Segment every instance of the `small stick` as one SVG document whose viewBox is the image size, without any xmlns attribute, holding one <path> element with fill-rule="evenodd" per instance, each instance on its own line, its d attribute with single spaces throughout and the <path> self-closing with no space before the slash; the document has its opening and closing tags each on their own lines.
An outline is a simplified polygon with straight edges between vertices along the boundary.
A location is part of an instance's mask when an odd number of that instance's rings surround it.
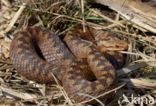
<svg viewBox="0 0 156 106">
<path fill-rule="evenodd" d="M 11 7 L 11 5 L 9 1 L 7 0 L 1 0 L 4 4 L 5 5 L 8 7 Z"/>
<path fill-rule="evenodd" d="M 17 20 L 20 16 L 26 7 L 27 3 L 23 3 L 19 10 L 18 10 L 12 19 L 10 23 L 6 29 L 5 32 L 6 32 L 10 31 L 16 22 Z"/>
<path fill-rule="evenodd" d="M 22 99 L 26 100 L 29 99 L 37 98 L 36 95 L 32 95 L 31 93 L 31 95 L 27 93 L 24 93 L 15 91 L 12 89 L 1 86 L 0 85 L 0 90 L 5 93 L 11 96 Z"/>
<path fill-rule="evenodd" d="M 152 89 L 156 89 L 156 81 L 151 79 L 135 79 L 131 78 L 133 79 L 121 79 L 121 81 L 126 82 L 131 85 L 138 88 Z"/>
</svg>

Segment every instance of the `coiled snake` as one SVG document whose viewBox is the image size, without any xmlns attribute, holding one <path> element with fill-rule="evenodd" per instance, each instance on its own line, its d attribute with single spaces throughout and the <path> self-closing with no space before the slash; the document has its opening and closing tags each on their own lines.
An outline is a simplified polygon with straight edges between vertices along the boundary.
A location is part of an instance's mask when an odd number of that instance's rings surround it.
<svg viewBox="0 0 156 106">
<path fill-rule="evenodd" d="M 111 63 L 107 60 L 103 53 L 112 49 L 113 48 L 117 50 L 123 50 L 127 48 L 127 43 L 118 39 L 108 36 L 110 34 L 104 34 L 106 33 L 101 31 L 97 32 L 94 28 L 88 28 L 86 33 L 77 28 L 75 31 L 69 31 L 66 35 L 63 40 L 59 39 L 61 38 L 48 30 L 38 27 L 27 27 L 16 33 L 10 47 L 10 57 L 13 64 L 18 72 L 19 73 L 28 79 L 33 80 L 39 83 L 55 83 L 52 73 L 58 79 L 70 98 L 76 102 L 80 102 L 88 99 L 87 97 L 80 95 L 80 93 L 87 94 L 94 96 L 98 96 L 101 92 L 105 92 L 113 82 L 115 78 L 115 69 Z M 95 78 L 93 79 L 90 77 L 93 73 Z M 88 33 L 92 34 L 94 36 L 87 36 Z M 116 58 L 111 52 L 107 52 L 108 55 L 109 53 Z M 103 37 L 103 42 L 100 37 L 98 37 L 102 35 Z M 96 46 L 93 42 L 99 42 Z M 86 71 L 86 67 L 89 67 L 89 71 Z"/>
</svg>

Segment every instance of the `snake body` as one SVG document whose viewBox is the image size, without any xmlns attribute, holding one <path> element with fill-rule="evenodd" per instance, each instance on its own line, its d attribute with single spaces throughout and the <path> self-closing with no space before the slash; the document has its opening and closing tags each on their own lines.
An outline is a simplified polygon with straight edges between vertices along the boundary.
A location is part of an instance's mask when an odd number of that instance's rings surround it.
<svg viewBox="0 0 156 106">
<path fill-rule="evenodd" d="M 86 94 L 93 96 L 97 96 L 101 93 L 106 91 L 114 81 L 116 75 L 115 73 L 115 69 L 111 63 L 105 58 L 104 54 L 100 52 L 97 48 L 92 42 L 94 40 L 88 39 L 90 40 L 83 39 L 74 33 L 75 32 L 69 31 L 65 36 L 63 41 L 56 35 L 52 32 L 46 29 L 38 27 L 27 27 L 19 31 L 15 34 L 10 47 L 10 57 L 12 62 L 19 74 L 20 74 L 30 80 L 33 80 L 39 83 L 55 83 L 55 79 L 53 78 L 53 74 L 57 78 L 67 93 L 69 97 L 76 102 L 79 102 L 90 99 L 85 96 L 81 95 L 81 93 Z M 95 79 L 86 78 L 87 74 L 92 75 L 88 73 L 94 73 Z M 85 72 L 86 65 L 89 69 L 90 72 Z M 80 61 L 85 60 L 85 63 Z M 80 33 L 79 31 L 76 33 Z"/>
</svg>

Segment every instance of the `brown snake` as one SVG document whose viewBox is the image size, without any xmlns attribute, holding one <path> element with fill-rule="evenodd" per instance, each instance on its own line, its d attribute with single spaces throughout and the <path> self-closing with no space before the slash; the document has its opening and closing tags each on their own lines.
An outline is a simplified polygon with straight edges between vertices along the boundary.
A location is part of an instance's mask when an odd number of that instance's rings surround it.
<svg viewBox="0 0 156 106">
<path fill-rule="evenodd" d="M 83 33 L 81 30 L 77 29 L 77 31 L 69 31 L 64 38 L 64 42 L 56 35 L 48 30 L 38 27 L 27 27 L 29 28 L 24 28 L 20 31 L 16 33 L 10 47 L 10 57 L 14 66 L 19 73 L 28 79 L 33 80 L 39 83 L 56 83 L 52 75 L 52 74 L 58 79 L 70 98 L 76 102 L 80 102 L 84 100 L 89 100 L 86 96 L 81 95 L 81 93 L 86 94 L 93 96 L 97 96 L 101 93 L 106 91 L 114 81 L 116 75 L 115 73 L 115 69 L 111 63 L 106 59 L 103 53 L 112 49 L 115 50 L 123 50 L 127 48 L 127 43 L 115 38 L 108 36 L 110 34 L 105 34 L 105 32 L 98 32 L 94 29 L 90 28 L 87 31 L 87 33 Z M 81 73 L 89 74 L 91 71 L 97 79 L 84 78 L 88 75 L 84 75 Z M 85 64 L 90 68 L 90 72 L 85 72 L 86 71 L 82 64 L 81 60 L 85 60 Z M 100 41 L 101 37 L 97 37 L 103 35 L 103 41 Z M 94 36 L 87 36 L 88 32 L 89 33 Z M 112 55 L 110 51 L 106 53 Z M 93 42 L 97 42 L 95 46 Z M 91 33 L 88 31 L 91 29 Z M 102 53 L 98 51 L 104 52 Z"/>
</svg>

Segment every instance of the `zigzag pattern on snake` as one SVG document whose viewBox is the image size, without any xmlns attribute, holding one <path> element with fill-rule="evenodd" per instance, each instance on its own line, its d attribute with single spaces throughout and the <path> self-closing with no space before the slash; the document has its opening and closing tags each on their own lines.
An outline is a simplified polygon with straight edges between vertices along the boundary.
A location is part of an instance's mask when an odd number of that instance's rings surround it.
<svg viewBox="0 0 156 106">
<path fill-rule="evenodd" d="M 46 29 L 38 27 L 27 27 L 16 33 L 10 47 L 10 57 L 12 62 L 19 74 L 20 74 L 30 80 L 33 80 L 39 83 L 55 83 L 52 73 L 58 79 L 70 98 L 76 102 L 79 102 L 90 99 L 79 94 L 79 93 L 88 94 L 92 96 L 98 96 L 101 92 L 105 92 L 110 86 L 113 82 L 115 78 L 115 69 L 111 63 L 107 60 L 103 53 L 99 52 L 96 46 L 91 39 L 87 40 L 80 37 L 76 33 L 80 34 L 80 31 L 73 32 L 69 31 L 65 36 L 63 41 L 56 35 L 52 32 Z M 84 77 L 91 72 L 95 76 L 94 80 Z M 98 43 L 96 44 L 99 45 L 101 51 L 107 50 L 100 47 L 104 43 Z M 85 72 L 85 66 L 90 68 L 90 72 L 87 72 Z M 95 30 L 91 30 L 93 35 L 98 35 Z M 82 60 L 85 60 L 85 65 L 81 65 L 83 64 Z M 99 41 L 98 36 L 95 40 Z M 121 45 L 126 44 L 124 41 Z"/>
</svg>

